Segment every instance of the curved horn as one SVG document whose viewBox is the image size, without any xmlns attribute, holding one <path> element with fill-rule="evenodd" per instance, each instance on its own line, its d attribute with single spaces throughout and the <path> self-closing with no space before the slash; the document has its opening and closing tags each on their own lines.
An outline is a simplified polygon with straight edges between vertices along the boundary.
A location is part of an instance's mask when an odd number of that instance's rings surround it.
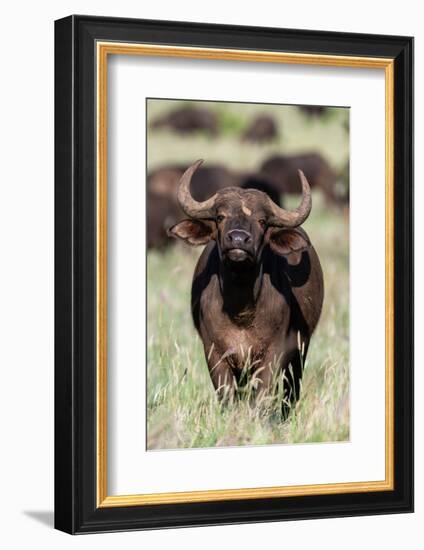
<svg viewBox="0 0 424 550">
<path fill-rule="evenodd" d="M 299 169 L 298 171 L 302 186 L 302 202 L 295 210 L 289 211 L 278 206 L 269 198 L 269 205 L 272 216 L 268 221 L 268 225 L 279 227 L 288 227 L 293 228 L 302 224 L 309 216 L 312 206 L 311 190 L 308 182 L 302 170 Z"/>
<path fill-rule="evenodd" d="M 177 194 L 177 198 L 181 208 L 187 216 L 198 219 L 202 218 L 205 219 L 213 216 L 213 209 L 216 197 L 216 194 L 203 202 L 199 202 L 193 199 L 190 192 L 190 184 L 193 175 L 197 169 L 203 162 L 202 158 L 196 162 L 185 171 L 180 180 Z"/>
</svg>

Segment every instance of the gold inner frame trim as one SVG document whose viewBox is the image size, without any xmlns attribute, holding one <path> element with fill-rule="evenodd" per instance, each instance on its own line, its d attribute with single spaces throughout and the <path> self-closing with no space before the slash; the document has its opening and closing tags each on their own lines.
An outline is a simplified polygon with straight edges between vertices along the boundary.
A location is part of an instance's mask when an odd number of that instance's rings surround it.
<svg viewBox="0 0 424 550">
<path fill-rule="evenodd" d="M 172 46 L 98 41 L 96 45 L 97 63 L 97 223 L 97 339 L 96 343 L 97 379 L 97 507 L 138 506 L 152 504 L 163 504 L 316 495 L 383 491 L 394 490 L 394 134 L 394 60 L 389 58 L 360 57 L 227 49 Z M 358 68 L 385 69 L 385 182 L 386 186 L 385 201 L 385 337 L 385 480 L 374 481 L 230 489 L 109 496 L 107 492 L 107 63 L 109 55 L 130 55 L 240 61 Z"/>
</svg>

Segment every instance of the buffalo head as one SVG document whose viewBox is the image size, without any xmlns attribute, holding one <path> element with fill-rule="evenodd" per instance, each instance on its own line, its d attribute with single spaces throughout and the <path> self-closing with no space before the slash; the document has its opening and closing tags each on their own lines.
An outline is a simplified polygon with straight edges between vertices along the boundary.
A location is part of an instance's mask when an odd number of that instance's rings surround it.
<svg viewBox="0 0 424 550">
<path fill-rule="evenodd" d="M 236 187 L 228 187 L 220 190 L 208 199 L 202 202 L 194 200 L 190 192 L 190 184 L 193 174 L 203 161 L 199 160 L 187 169 L 180 180 L 177 197 L 181 208 L 188 218 L 175 225 L 168 230 L 169 235 L 183 240 L 192 245 L 203 245 L 212 240 L 216 242 L 220 258 L 225 264 L 234 269 L 246 268 L 256 265 L 260 262 L 264 246 L 268 244 L 275 253 L 280 255 L 297 254 L 310 245 L 304 232 L 296 230 L 307 218 L 311 210 L 311 190 L 303 172 L 298 170 L 302 186 L 302 203 L 293 211 L 286 210 L 275 204 L 264 192 L 254 189 L 244 189 Z"/>
</svg>

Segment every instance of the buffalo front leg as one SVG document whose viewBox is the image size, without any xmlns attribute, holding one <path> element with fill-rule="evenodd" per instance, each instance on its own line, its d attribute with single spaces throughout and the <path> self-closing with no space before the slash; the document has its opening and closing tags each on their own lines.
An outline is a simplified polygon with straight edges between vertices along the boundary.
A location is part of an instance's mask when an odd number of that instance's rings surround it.
<svg viewBox="0 0 424 550">
<path fill-rule="evenodd" d="M 299 398 L 301 390 L 301 382 L 305 363 L 309 345 L 309 341 L 304 340 L 301 346 L 301 349 L 296 349 L 291 356 L 285 368 L 282 369 L 284 377 L 286 398 L 294 405 Z"/>
<path fill-rule="evenodd" d="M 301 383 L 309 342 L 306 342 L 301 351 L 300 349 L 295 350 L 286 364 L 282 366 L 281 372 L 284 400 L 282 409 L 283 417 L 287 418 L 299 399 L 301 391 Z"/>
<path fill-rule="evenodd" d="M 274 370 L 272 362 L 263 362 L 263 364 L 255 371 L 254 376 L 254 386 L 256 390 L 256 394 L 257 398 L 259 398 L 271 394 L 273 386 L 274 376 Z"/>
<path fill-rule="evenodd" d="M 266 396 L 275 396 L 279 390 L 283 389 L 283 396 L 285 404 L 283 407 L 288 413 L 299 397 L 300 389 L 300 380 L 302 376 L 302 368 L 303 362 L 297 349 L 294 351 L 277 354 L 268 354 L 255 374 L 256 381 L 257 397 L 260 399 Z"/>
<path fill-rule="evenodd" d="M 236 388 L 236 380 L 232 371 L 225 358 L 220 357 L 218 353 L 212 351 L 207 358 L 209 370 L 212 382 L 214 386 L 216 394 L 221 402 L 226 402 L 231 401 L 234 399 Z"/>
<path fill-rule="evenodd" d="M 278 353 L 273 350 L 268 350 L 268 352 L 263 359 L 259 367 L 254 371 L 254 383 L 256 390 L 256 398 L 259 400 L 264 397 L 273 395 L 275 391 L 277 381 L 276 379 L 280 371 L 282 362 L 285 360 L 281 353 Z"/>
</svg>

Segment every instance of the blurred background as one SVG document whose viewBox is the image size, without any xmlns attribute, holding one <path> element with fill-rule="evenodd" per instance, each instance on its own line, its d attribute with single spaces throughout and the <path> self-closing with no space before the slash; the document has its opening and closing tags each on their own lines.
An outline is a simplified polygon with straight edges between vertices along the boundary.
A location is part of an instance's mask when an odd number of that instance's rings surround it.
<svg viewBox="0 0 424 550">
<path fill-rule="evenodd" d="M 149 99 L 147 103 L 147 306 L 148 310 L 147 395 L 147 449 L 155 449 L 309 442 L 342 441 L 349 437 L 349 108 Z M 199 339 L 192 324 L 190 309 L 190 294 L 193 270 L 202 248 L 192 248 L 167 237 L 166 229 L 184 217 L 177 204 L 175 196 L 179 178 L 187 167 L 200 157 L 205 162 L 192 179 L 192 194 L 198 200 L 203 200 L 215 193 L 217 189 L 229 186 L 253 187 L 268 193 L 274 201 L 287 208 L 295 207 L 299 202 L 301 190 L 297 170 L 303 169 L 313 191 L 313 207 L 310 217 L 303 225 L 318 253 L 324 272 L 325 294 L 322 316 L 312 339 L 304 373 L 301 398 L 285 422 L 278 410 L 257 410 L 246 401 L 241 400 L 223 410 L 217 403 Z"/>
</svg>

